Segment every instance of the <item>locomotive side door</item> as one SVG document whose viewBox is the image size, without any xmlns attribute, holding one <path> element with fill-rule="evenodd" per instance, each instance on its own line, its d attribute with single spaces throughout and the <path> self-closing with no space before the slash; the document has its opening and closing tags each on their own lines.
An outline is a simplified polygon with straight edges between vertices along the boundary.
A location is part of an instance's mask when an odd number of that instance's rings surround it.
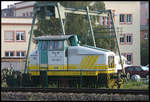
<svg viewBox="0 0 150 102">
<path fill-rule="evenodd" d="M 48 48 L 48 65 L 51 66 L 47 69 L 54 70 L 52 69 L 56 70 L 60 70 L 67 69 L 67 60 L 65 56 L 64 45 L 64 40 L 51 40 L 53 41 L 49 41 Z"/>
<path fill-rule="evenodd" d="M 40 70 L 47 70 L 48 66 L 48 41 L 41 41 L 40 44 L 41 42 L 40 53 Z"/>
</svg>

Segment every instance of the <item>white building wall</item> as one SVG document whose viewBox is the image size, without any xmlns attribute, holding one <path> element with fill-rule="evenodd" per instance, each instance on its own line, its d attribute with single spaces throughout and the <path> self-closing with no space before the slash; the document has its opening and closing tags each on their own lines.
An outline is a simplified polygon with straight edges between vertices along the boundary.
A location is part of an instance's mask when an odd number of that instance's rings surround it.
<svg viewBox="0 0 150 102">
<path fill-rule="evenodd" d="M 23 16 L 23 14 L 24 12 L 26 17 L 28 12 L 28 16 L 30 16 L 30 12 L 34 13 L 33 12 L 33 7 L 28 7 L 30 8 L 20 9 L 16 10 L 16 16 Z"/>
<path fill-rule="evenodd" d="M 5 55 L 5 51 L 15 51 L 13 52 L 20 51 L 26 51 L 27 54 L 28 42 L 30 34 L 29 31 L 30 33 L 32 22 L 32 18 L 2 18 L 1 21 L 2 19 L 1 24 L 1 43 L 2 41 L 1 46 L 2 46 L 1 49 L 2 47 L 1 52 L 1 57 L 4 57 Z M 4 40 L 5 38 L 4 39 L 5 35 L 5 31 L 14 31 L 12 32 L 16 33 L 16 31 L 25 31 L 25 41 L 21 42 L 16 41 L 8 42 L 7 40 L 7 42 Z M 31 43 L 31 47 L 30 51 L 34 50 L 36 45 L 32 42 Z M 35 30 L 37 26 L 35 24 L 34 28 Z M 35 22 L 37 23 L 37 19 Z M 16 37 L 15 35 L 14 37 Z"/>
<path fill-rule="evenodd" d="M 115 16 L 116 14 L 114 24 L 115 24 L 115 28 L 120 27 L 118 28 L 122 27 L 123 28 L 123 32 L 121 33 L 131 33 L 133 34 L 132 39 L 133 37 L 133 41 L 131 45 L 123 44 L 125 45 L 120 45 L 120 34 L 117 33 L 118 40 L 119 46 L 121 53 L 132 53 L 133 55 L 133 63 L 131 64 L 136 65 L 140 65 L 141 61 L 140 60 L 140 2 L 138 1 L 134 2 L 136 1 L 111 1 L 113 2 L 108 1 L 103 3 L 105 3 L 105 8 L 108 9 L 115 10 Z M 121 14 L 132 14 L 133 20 L 132 24 L 122 24 L 122 25 L 118 22 L 120 22 L 120 18 L 119 15 Z"/>
</svg>

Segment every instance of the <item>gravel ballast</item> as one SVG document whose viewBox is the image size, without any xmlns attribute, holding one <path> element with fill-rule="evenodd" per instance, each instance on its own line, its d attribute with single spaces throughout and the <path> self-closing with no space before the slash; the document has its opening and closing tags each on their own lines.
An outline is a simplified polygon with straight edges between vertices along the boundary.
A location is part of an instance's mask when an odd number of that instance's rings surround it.
<svg viewBox="0 0 150 102">
<path fill-rule="evenodd" d="M 1 100 L 4 101 L 149 101 L 149 95 L 139 95 L 123 94 L 125 95 L 121 94 L 122 95 L 116 94 L 103 94 L 89 93 L 91 94 L 85 93 L 44 93 L 38 92 L 40 93 L 24 92 L 25 93 L 21 92 L 1 92 Z"/>
</svg>

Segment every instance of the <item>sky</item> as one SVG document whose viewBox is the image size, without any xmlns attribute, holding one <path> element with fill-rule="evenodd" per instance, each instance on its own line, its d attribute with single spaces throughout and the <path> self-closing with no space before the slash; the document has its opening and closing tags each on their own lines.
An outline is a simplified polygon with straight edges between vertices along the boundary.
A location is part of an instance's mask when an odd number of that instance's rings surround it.
<svg viewBox="0 0 150 102">
<path fill-rule="evenodd" d="M 1 9 L 7 8 L 7 5 L 13 4 L 21 1 L 1 1 Z"/>
</svg>

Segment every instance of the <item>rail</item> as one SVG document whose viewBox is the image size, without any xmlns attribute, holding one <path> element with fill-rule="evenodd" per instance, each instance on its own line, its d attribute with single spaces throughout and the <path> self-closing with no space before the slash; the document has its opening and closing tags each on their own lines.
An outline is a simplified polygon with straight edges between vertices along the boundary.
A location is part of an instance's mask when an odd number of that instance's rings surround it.
<svg viewBox="0 0 150 102">
<path fill-rule="evenodd" d="M 40 92 L 44 93 L 53 92 L 59 93 L 57 92 L 68 93 L 99 93 L 103 94 L 101 93 L 114 94 L 137 94 L 135 95 L 139 94 L 144 95 L 149 95 L 149 90 L 145 90 L 129 89 L 97 89 L 89 88 L 91 89 L 85 88 L 1 88 L 1 92 Z"/>
</svg>

